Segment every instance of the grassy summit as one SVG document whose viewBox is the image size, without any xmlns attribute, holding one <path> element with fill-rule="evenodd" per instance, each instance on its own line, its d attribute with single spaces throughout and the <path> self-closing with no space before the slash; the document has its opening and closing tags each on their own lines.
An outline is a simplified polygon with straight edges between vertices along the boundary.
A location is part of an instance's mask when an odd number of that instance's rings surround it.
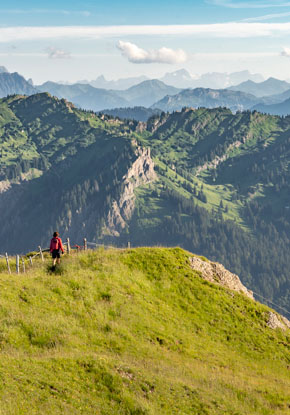
<svg viewBox="0 0 290 415">
<path fill-rule="evenodd" d="M 288 414 L 290 401 L 289 360 L 289 333 L 266 327 L 268 308 L 239 294 L 203 280 L 198 273 L 192 270 L 189 263 L 189 253 L 179 248 L 140 248 L 128 250 L 100 250 L 79 254 L 63 260 L 63 272 L 60 276 L 47 273 L 47 264 L 35 263 L 35 267 L 24 275 L 9 275 L 0 266 L 0 319 L 0 415 L 37 414 L 136 414 L 206 414 L 210 415 L 221 414 Z"/>
</svg>

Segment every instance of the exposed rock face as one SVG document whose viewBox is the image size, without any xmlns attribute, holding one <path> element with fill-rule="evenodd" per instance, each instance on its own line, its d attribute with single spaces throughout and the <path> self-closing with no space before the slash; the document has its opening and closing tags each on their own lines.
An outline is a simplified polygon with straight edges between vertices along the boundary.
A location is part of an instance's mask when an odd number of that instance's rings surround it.
<svg viewBox="0 0 290 415">
<path fill-rule="evenodd" d="M 191 267 L 201 273 L 201 277 L 208 281 L 212 282 L 217 283 L 232 290 L 240 292 L 244 294 L 249 298 L 254 299 L 252 291 L 248 290 L 241 282 L 238 276 L 225 269 L 224 266 L 218 263 L 208 261 L 208 262 L 201 259 L 197 257 L 190 257 Z"/>
<path fill-rule="evenodd" d="M 159 117 L 155 119 L 149 119 L 149 121 L 147 123 L 147 129 L 152 133 L 153 133 L 167 121 L 168 117 L 169 116 L 165 116 L 161 118 Z"/>
<path fill-rule="evenodd" d="M 290 322 L 286 317 L 282 316 L 281 315 L 282 322 L 286 325 L 289 330 L 290 328 Z"/>
<path fill-rule="evenodd" d="M 219 284 L 232 290 L 242 293 L 248 297 L 254 300 L 253 292 L 247 289 L 241 282 L 238 276 L 230 272 L 224 268 L 224 266 L 218 263 L 203 260 L 200 258 L 195 256 L 189 258 L 192 269 L 196 270 L 200 272 L 202 278 L 208 281 Z M 270 311 L 268 315 L 268 319 L 267 324 L 270 328 L 274 329 L 278 328 L 284 330 L 290 329 L 290 321 L 286 317 L 282 316 L 277 313 Z"/>
<path fill-rule="evenodd" d="M 135 196 L 134 191 L 138 186 L 149 183 L 156 179 L 157 176 L 154 170 L 154 164 L 150 154 L 150 148 L 144 148 L 138 147 L 135 153 L 137 158 L 127 173 L 123 178 L 124 188 L 119 200 L 118 201 L 114 200 L 111 208 L 107 216 L 106 228 L 104 233 L 108 233 L 113 236 L 119 236 L 121 231 L 126 227 L 127 223 L 131 218 L 135 207 Z"/>
<path fill-rule="evenodd" d="M 275 313 L 270 311 L 269 313 L 268 320 L 267 324 L 270 328 L 275 329 L 279 328 L 283 330 L 290 329 L 290 321 L 286 318 Z"/>
</svg>

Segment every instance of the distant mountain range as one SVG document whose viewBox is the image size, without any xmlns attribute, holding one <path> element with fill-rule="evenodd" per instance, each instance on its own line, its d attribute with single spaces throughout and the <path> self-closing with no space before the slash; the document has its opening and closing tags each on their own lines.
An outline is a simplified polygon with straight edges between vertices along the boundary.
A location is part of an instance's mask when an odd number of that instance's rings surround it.
<svg viewBox="0 0 290 415">
<path fill-rule="evenodd" d="M 75 84 L 62 84 L 48 81 L 38 86 L 33 85 L 32 79 L 27 80 L 18 73 L 9 73 L 4 66 L 0 66 L 0 97 L 16 94 L 27 95 L 32 95 L 38 92 L 48 92 L 54 96 L 66 99 L 72 102 L 80 108 L 97 112 L 101 111 L 122 118 L 131 118 L 140 121 L 145 121 L 157 111 L 171 111 L 180 110 L 184 107 L 204 107 L 209 108 L 226 107 L 234 111 L 252 109 L 272 114 L 283 115 L 290 114 L 289 104 L 290 92 L 290 83 L 273 78 L 260 82 L 261 75 L 243 71 L 230 74 L 214 73 L 205 74 L 200 77 L 195 77 L 183 69 L 170 73 L 165 74 L 161 79 L 150 80 L 143 76 L 112 81 L 108 81 L 102 76 L 93 81 L 94 85 L 103 85 L 103 88 L 97 88 L 85 81 Z M 212 88 L 198 87 L 185 89 L 185 85 L 203 84 L 227 85 L 249 77 L 253 79 L 225 88 Z M 110 85 L 119 86 L 121 89 L 106 89 Z M 122 89 L 127 85 L 140 81 L 138 84 Z M 171 85 L 179 85 L 179 88 Z"/>
<path fill-rule="evenodd" d="M 105 75 L 101 75 L 95 80 L 89 81 L 83 80 L 85 81 L 79 81 L 78 83 L 86 84 L 90 84 L 92 86 L 96 88 L 110 89 L 119 90 L 123 90 L 127 89 L 144 81 L 149 80 L 149 78 L 143 75 L 138 77 L 123 78 L 116 80 L 108 80 L 103 76 Z"/>
<path fill-rule="evenodd" d="M 275 115 L 285 116 L 290 114 L 290 98 L 289 98 L 284 101 L 276 104 L 262 104 L 262 103 L 255 106 L 252 108 L 260 112 Z"/>
<path fill-rule="evenodd" d="M 125 91 L 115 92 L 124 99 L 125 99 L 129 102 L 131 106 L 143 106 L 148 107 L 152 105 L 157 101 L 161 99 L 166 95 L 174 95 L 181 91 L 179 89 L 165 84 L 161 81 L 156 79 L 154 80 L 148 80 L 141 83 L 130 88 Z"/>
<path fill-rule="evenodd" d="M 220 73 L 216 72 L 203 74 L 197 79 L 194 82 L 191 86 L 193 88 L 199 87 L 215 89 L 223 89 L 228 87 L 234 85 L 250 80 L 253 82 L 261 82 L 265 79 L 259 74 L 252 74 L 246 70 L 244 71 L 238 72 L 227 74 L 229 73 Z"/>
<path fill-rule="evenodd" d="M 260 101 L 253 95 L 238 91 L 233 91 L 225 89 L 221 90 L 218 90 L 206 88 L 197 88 L 195 89 L 186 89 L 173 96 L 167 96 L 154 104 L 151 108 L 157 108 L 162 110 L 171 112 L 172 111 L 180 110 L 185 107 L 204 107 L 208 108 L 225 107 L 229 108 L 234 111 L 249 109 L 258 103 Z"/>
<path fill-rule="evenodd" d="M 290 89 L 290 83 L 276 79 L 277 78 L 269 77 L 266 81 L 262 82 L 254 82 L 249 80 L 238 85 L 230 87 L 229 89 L 235 91 L 239 91 L 255 95 L 257 97 L 263 97 L 280 94 Z"/>
<path fill-rule="evenodd" d="M 181 69 L 176 71 L 167 73 L 158 79 L 168 85 L 183 89 L 201 87 L 219 89 L 239 84 L 248 80 L 255 82 L 260 82 L 264 81 L 263 75 L 257 74 L 253 74 L 246 70 L 232 73 L 223 73 L 215 72 L 203 74 L 199 76 L 190 74 L 187 70 Z M 88 84 L 94 87 L 98 88 L 120 90 L 125 90 L 146 80 L 150 79 L 143 75 L 136 77 L 123 78 L 116 80 L 108 80 L 101 74 L 97 79 L 91 81 L 83 80 L 77 83 Z"/>
<path fill-rule="evenodd" d="M 73 103 L 81 108 L 88 110 L 99 111 L 105 108 L 111 108 L 129 106 L 128 101 L 122 98 L 117 94 L 113 91 L 97 88 L 92 87 L 91 85 L 85 84 L 64 85 L 51 82 L 47 82 L 42 85 L 37 86 L 38 90 L 42 92 L 48 92 L 52 95 L 59 98 L 64 98 L 73 102 Z"/>
<path fill-rule="evenodd" d="M 121 107 L 129 107 L 140 106 L 149 107 L 166 95 L 176 95 L 180 90 L 174 87 L 166 85 L 162 82 L 158 80 L 148 80 L 125 90 L 109 90 L 91 87 L 93 86 L 86 84 L 63 85 L 51 82 L 47 82 L 43 85 L 37 86 L 38 90 L 42 92 L 47 92 L 59 98 L 64 98 L 70 100 L 75 104 L 84 109 L 96 111 Z"/>
</svg>

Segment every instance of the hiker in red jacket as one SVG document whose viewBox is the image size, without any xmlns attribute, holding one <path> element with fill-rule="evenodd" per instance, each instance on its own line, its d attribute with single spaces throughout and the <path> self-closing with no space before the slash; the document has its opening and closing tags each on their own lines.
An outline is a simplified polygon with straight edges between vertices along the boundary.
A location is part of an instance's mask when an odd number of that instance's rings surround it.
<svg viewBox="0 0 290 415">
<path fill-rule="evenodd" d="M 57 261 L 58 265 L 60 262 L 60 252 L 61 250 L 63 254 L 64 252 L 64 250 L 61 238 L 60 239 L 59 234 L 58 232 L 54 232 L 53 237 L 51 240 L 50 245 L 50 252 L 52 256 L 53 260 L 53 267 L 55 267 Z"/>
</svg>

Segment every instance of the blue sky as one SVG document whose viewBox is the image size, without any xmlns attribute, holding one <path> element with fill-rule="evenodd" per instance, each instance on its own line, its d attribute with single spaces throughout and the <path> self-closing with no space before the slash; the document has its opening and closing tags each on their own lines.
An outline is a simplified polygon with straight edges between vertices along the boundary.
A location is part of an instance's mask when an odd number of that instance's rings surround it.
<svg viewBox="0 0 290 415">
<path fill-rule="evenodd" d="M 283 79 L 290 78 L 290 1 L 276 0 L 219 0 L 139 1 L 125 0 L 95 1 L 53 0 L 46 2 L 31 0 L 25 1 L 13 0 L 4 4 L 0 1 L 0 65 L 6 66 L 9 71 L 17 71 L 39 83 L 48 80 L 58 80 L 74 81 L 82 79 L 94 79 L 102 73 L 109 79 L 145 74 L 152 77 L 158 77 L 165 73 L 184 68 L 194 75 L 212 71 L 229 72 L 248 69 L 252 72 L 262 73 L 265 77 L 274 76 Z"/>
</svg>

